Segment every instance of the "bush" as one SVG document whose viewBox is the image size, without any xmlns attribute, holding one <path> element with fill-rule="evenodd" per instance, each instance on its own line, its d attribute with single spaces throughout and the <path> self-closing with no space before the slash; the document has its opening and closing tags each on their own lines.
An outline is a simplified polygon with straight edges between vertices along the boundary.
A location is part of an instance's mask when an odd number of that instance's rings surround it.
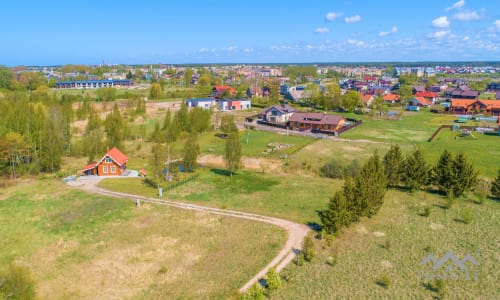
<svg viewBox="0 0 500 300">
<path fill-rule="evenodd" d="M 247 291 L 241 298 L 241 300 L 261 300 L 265 299 L 264 293 L 264 289 L 262 287 L 259 283 L 257 283 L 255 284 L 247 290 Z"/>
<path fill-rule="evenodd" d="M 423 211 L 422 216 L 427 217 L 429 217 L 431 213 L 431 207 L 428 206 L 424 208 L 424 213 Z"/>
<path fill-rule="evenodd" d="M 11 264 L 8 269 L 0 274 L 0 299 L 35 299 L 35 284 L 28 269 L 17 265 Z"/>
<path fill-rule="evenodd" d="M 488 196 L 489 192 L 491 188 L 491 184 L 488 181 L 481 179 L 476 186 L 473 194 L 474 194 L 475 197 L 474 202 L 477 204 L 481 204 L 485 201 Z"/>
<path fill-rule="evenodd" d="M 295 258 L 294 263 L 298 266 L 303 266 L 305 262 L 304 257 L 304 256 L 303 252 L 301 252 L 296 256 L 296 260 Z"/>
<path fill-rule="evenodd" d="M 344 175 L 344 167 L 340 161 L 335 159 L 333 159 L 328 162 L 320 168 L 320 176 L 329 178 L 338 179 L 342 179 Z"/>
<path fill-rule="evenodd" d="M 281 287 L 282 284 L 280 275 L 278 273 L 275 268 L 270 268 L 266 275 L 267 279 L 267 288 L 270 290 L 275 290 Z"/>
<path fill-rule="evenodd" d="M 387 288 L 385 289 L 389 288 L 389 287 L 391 283 L 390 277 L 388 275 L 384 274 L 377 280 L 377 284 L 382 287 Z"/>
<path fill-rule="evenodd" d="M 334 253 L 333 255 L 329 256 L 326 261 L 326 264 L 333 267 L 337 262 L 337 257 Z"/>
<path fill-rule="evenodd" d="M 309 236 L 305 238 L 302 252 L 305 260 L 306 261 L 310 262 L 314 257 L 314 244 L 312 238 L 310 238 Z"/>
<path fill-rule="evenodd" d="M 474 214 L 472 210 L 467 208 L 461 211 L 460 217 L 463 223 L 464 222 L 465 224 L 469 224 L 473 222 L 474 220 Z"/>
</svg>

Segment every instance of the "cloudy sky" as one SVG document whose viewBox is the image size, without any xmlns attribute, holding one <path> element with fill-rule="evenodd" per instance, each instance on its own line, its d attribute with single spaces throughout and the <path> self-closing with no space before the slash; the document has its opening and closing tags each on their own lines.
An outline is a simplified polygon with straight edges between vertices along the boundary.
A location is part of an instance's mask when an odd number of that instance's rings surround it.
<svg viewBox="0 0 500 300">
<path fill-rule="evenodd" d="M 500 0 L 421 0 L 417 1 L 325 0 L 294 1 L 276 0 L 245 0 L 155 1 L 151 0 L 135 1 L 100 0 L 74 1 L 27 1 L 2 2 L 0 26 L 3 30 L 0 45 L 0 64 L 9 65 L 97 64 L 102 63 L 201 63 L 274 62 L 278 63 L 297 62 L 415 61 L 457 61 L 500 60 Z"/>
</svg>

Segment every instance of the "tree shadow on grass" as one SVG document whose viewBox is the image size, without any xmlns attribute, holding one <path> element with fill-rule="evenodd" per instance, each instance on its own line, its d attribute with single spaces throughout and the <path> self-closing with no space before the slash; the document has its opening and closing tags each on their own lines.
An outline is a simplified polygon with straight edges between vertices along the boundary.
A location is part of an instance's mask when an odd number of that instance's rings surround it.
<svg viewBox="0 0 500 300">
<path fill-rule="evenodd" d="M 211 172 L 218 175 L 229 177 L 231 176 L 231 172 L 227 170 L 223 169 L 219 169 L 214 168 L 210 169 Z M 234 172 L 233 175 L 235 175 Z"/>
<path fill-rule="evenodd" d="M 307 222 L 306 225 L 312 230 L 316 232 L 320 232 L 322 230 L 322 226 L 319 224 L 315 222 Z"/>
</svg>

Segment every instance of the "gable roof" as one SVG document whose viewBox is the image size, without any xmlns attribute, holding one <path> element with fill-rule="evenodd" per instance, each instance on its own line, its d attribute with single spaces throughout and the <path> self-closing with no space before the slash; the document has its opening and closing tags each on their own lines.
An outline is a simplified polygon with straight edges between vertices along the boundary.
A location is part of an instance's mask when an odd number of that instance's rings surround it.
<svg viewBox="0 0 500 300">
<path fill-rule="evenodd" d="M 431 98 L 435 98 L 439 97 L 439 95 L 433 92 L 423 91 L 425 92 L 418 92 L 414 95 L 417 97 Z"/>
<path fill-rule="evenodd" d="M 423 97 L 414 97 L 409 101 L 411 102 L 415 102 L 411 100 L 416 100 L 417 103 L 424 106 L 428 106 L 432 104 L 432 102 Z"/>
<path fill-rule="evenodd" d="M 229 90 L 230 93 L 235 93 L 236 91 L 233 87 L 225 85 L 223 86 L 214 86 L 214 88 L 217 92 L 218 93 L 222 93 L 227 90 Z"/>
<path fill-rule="evenodd" d="M 295 109 L 287 104 L 282 104 L 284 105 L 274 105 L 267 108 L 263 110 L 263 114 L 265 114 L 269 111 L 273 109 L 275 109 L 281 113 L 284 114 L 288 113 L 292 113 L 296 111 Z"/>
<path fill-rule="evenodd" d="M 97 163 L 92 163 L 90 164 L 89 164 L 82 169 L 82 172 L 93 169 L 97 166 Z"/>
<path fill-rule="evenodd" d="M 399 95 L 395 94 L 387 94 L 383 96 L 383 100 L 386 101 L 399 101 L 400 99 Z"/>
<path fill-rule="evenodd" d="M 294 112 L 290 118 L 290 122 L 295 122 L 307 124 L 317 124 L 336 125 L 340 123 L 344 118 L 343 116 L 335 115 L 331 115 L 322 113 L 318 113 L 312 112 L 308 113 Z"/>
<path fill-rule="evenodd" d="M 99 165 L 105 158 L 109 156 L 110 158 L 120 166 L 122 166 L 127 163 L 128 159 L 128 157 L 115 147 L 111 148 L 113 149 L 108 150 L 106 154 L 95 164 L 98 165 Z"/>
<path fill-rule="evenodd" d="M 363 103 L 367 103 L 371 101 L 373 97 L 373 95 L 371 94 L 362 94 L 361 97 L 361 99 Z"/>
<path fill-rule="evenodd" d="M 453 98 L 452 100 L 451 98 L 451 106 L 454 107 L 467 107 L 471 105 L 476 102 L 477 102 L 477 99 L 457 99 Z"/>
</svg>

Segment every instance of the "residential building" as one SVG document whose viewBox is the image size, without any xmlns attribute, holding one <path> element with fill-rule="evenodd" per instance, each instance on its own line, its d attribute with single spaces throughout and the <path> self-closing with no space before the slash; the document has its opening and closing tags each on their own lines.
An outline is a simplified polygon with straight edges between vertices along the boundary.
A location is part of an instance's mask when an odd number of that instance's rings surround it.
<svg viewBox="0 0 500 300">
<path fill-rule="evenodd" d="M 283 123 L 281 124 L 287 123 L 292 115 L 292 114 L 297 111 L 292 107 L 286 104 L 282 104 L 284 105 L 274 105 L 267 108 L 262 111 L 261 116 L 264 121 L 275 123 Z"/>
<path fill-rule="evenodd" d="M 93 89 L 105 87 L 126 87 L 133 86 L 133 80 L 122 80 L 112 79 L 110 80 L 92 80 L 72 81 L 68 81 L 56 82 L 55 88 L 59 89 Z"/>
<path fill-rule="evenodd" d="M 128 157 L 115 147 L 110 150 L 98 161 L 94 163 L 89 164 L 83 168 L 82 173 L 87 176 L 91 175 L 98 176 L 119 176 L 123 174 L 126 169 L 126 165 L 128 161 Z"/>
<path fill-rule="evenodd" d="M 292 114 L 289 120 L 289 125 L 292 130 L 298 130 L 300 131 L 316 129 L 333 132 L 339 130 L 344 124 L 346 120 L 343 116 L 335 115 L 331 115 L 324 113 L 308 113 L 296 112 Z"/>
<path fill-rule="evenodd" d="M 211 97 L 207 98 L 191 98 L 186 100 L 186 106 L 189 108 L 199 107 L 205 109 L 209 109 L 215 106 L 216 104 L 216 100 L 213 98 L 209 98 Z"/>
</svg>

